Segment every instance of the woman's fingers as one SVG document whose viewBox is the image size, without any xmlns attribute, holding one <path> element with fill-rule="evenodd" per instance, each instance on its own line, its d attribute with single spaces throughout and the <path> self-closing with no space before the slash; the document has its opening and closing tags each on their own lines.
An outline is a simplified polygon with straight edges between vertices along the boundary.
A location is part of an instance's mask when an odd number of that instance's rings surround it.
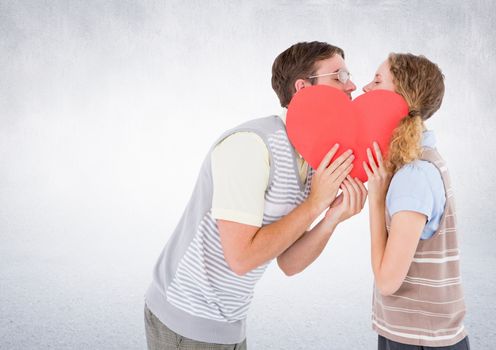
<svg viewBox="0 0 496 350">
<path fill-rule="evenodd" d="M 365 171 L 369 180 L 372 178 L 373 174 L 367 163 L 364 161 L 362 164 Z"/>
<path fill-rule="evenodd" d="M 375 160 L 370 149 L 371 148 L 367 148 L 367 154 L 369 162 L 370 168 L 374 174 L 377 174 L 378 170 Z"/>
<path fill-rule="evenodd" d="M 383 167 L 383 159 L 381 151 L 379 146 L 377 142 L 373 142 L 373 145 L 376 156 L 377 161 L 379 169 Z"/>
</svg>

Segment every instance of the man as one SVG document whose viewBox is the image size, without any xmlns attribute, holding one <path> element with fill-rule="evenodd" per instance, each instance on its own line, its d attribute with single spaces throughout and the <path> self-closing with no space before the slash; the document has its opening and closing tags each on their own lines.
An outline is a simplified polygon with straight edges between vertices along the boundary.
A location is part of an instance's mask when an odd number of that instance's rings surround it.
<svg viewBox="0 0 496 350">
<path fill-rule="evenodd" d="M 146 294 L 145 323 L 148 349 L 246 349 L 245 321 L 255 286 L 270 261 L 277 257 L 278 264 L 285 274 L 292 275 L 303 270 L 319 256 L 338 223 L 360 212 L 363 207 L 367 193 L 362 183 L 348 176 L 354 158 L 350 150 L 331 162 L 339 146 L 333 147 L 316 170 L 308 169 L 307 163 L 297 154 L 287 137 L 284 115 L 252 120 L 225 133 L 214 145 L 205 159 L 192 196 L 178 225 L 161 254 L 154 271 L 153 281 Z M 277 57 L 272 67 L 272 84 L 282 106 L 286 108 L 295 92 L 312 85 L 323 84 L 337 88 L 350 95 L 357 87 L 351 82 L 344 60 L 344 53 L 340 48 L 321 42 L 304 42 L 293 45 Z M 312 223 L 327 209 L 323 219 L 307 232 Z M 339 187 L 343 192 L 337 198 Z"/>
</svg>

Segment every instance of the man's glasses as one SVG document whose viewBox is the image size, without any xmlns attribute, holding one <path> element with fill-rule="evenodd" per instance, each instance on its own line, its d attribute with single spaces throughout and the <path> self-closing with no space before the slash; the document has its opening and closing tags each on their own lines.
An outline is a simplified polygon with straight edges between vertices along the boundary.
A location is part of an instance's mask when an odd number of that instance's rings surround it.
<svg viewBox="0 0 496 350">
<path fill-rule="evenodd" d="M 310 79 L 327 76 L 337 75 L 338 79 L 341 83 L 346 84 L 349 80 L 351 76 L 351 75 L 348 71 L 341 69 L 340 68 L 337 72 L 314 75 L 313 75 L 306 78 Z"/>
</svg>

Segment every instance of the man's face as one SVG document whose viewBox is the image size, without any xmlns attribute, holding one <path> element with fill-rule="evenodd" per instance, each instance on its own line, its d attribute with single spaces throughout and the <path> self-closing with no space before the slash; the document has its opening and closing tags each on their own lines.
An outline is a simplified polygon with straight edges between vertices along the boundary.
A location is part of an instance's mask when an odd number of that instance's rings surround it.
<svg viewBox="0 0 496 350">
<path fill-rule="evenodd" d="M 337 73 L 340 69 L 343 70 L 348 71 L 344 59 L 338 54 L 336 54 L 330 58 L 315 62 L 317 68 L 314 75 L 318 75 L 330 73 Z M 316 80 L 315 85 L 327 85 L 338 89 L 342 91 L 348 95 L 351 100 L 351 93 L 356 90 L 356 85 L 349 78 L 346 83 L 342 83 L 338 78 L 337 74 L 325 76 L 315 78 Z"/>
</svg>

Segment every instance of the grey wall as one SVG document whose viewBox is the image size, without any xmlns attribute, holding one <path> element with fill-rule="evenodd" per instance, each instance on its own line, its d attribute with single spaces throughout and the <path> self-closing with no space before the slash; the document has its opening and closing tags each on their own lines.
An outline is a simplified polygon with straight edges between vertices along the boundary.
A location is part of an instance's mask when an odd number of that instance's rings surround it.
<svg viewBox="0 0 496 350">
<path fill-rule="evenodd" d="M 259 1 L 12 1 L 0 0 L 0 349 L 50 348 L 55 349 L 133 349 L 145 347 L 142 317 L 143 299 L 156 258 L 184 208 L 208 145 L 224 130 L 245 120 L 280 112 L 276 97 L 270 87 L 270 67 L 275 56 L 293 43 L 304 40 L 324 40 L 344 48 L 353 79 L 360 87 L 366 84 L 390 51 L 421 53 L 438 63 L 446 75 L 447 92 L 442 108 L 428 125 L 437 132 L 440 149 L 449 163 L 457 197 L 464 281 L 468 310 L 466 323 L 474 350 L 496 347 L 495 295 L 496 265 L 493 200 L 495 194 L 494 157 L 496 124 L 493 113 L 496 48 L 493 1 Z M 286 278 L 272 265 L 258 286 L 249 321 L 249 344 L 251 349 L 375 349 L 375 336 L 370 329 L 371 275 L 366 211 L 339 227 L 326 250 L 313 266 L 295 278 Z"/>
</svg>

